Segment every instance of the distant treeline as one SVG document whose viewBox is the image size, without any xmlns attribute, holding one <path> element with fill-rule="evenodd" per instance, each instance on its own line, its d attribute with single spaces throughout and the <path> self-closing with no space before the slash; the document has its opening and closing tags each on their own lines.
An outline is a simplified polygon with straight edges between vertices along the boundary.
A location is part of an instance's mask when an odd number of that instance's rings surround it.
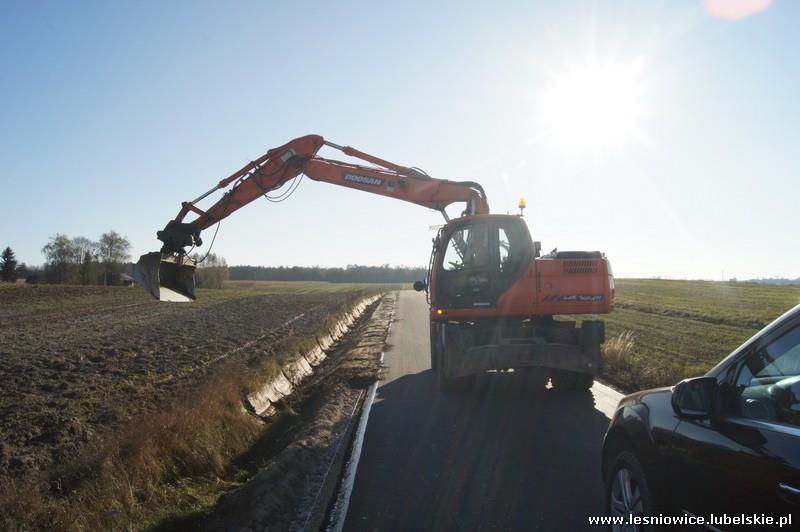
<svg viewBox="0 0 800 532">
<path fill-rule="evenodd" d="M 42 282 L 54 284 L 111 285 L 124 284 L 122 274 L 131 274 L 133 270 L 129 262 L 131 245 L 127 238 L 113 230 L 102 234 L 97 241 L 81 236 L 70 238 L 66 234 L 56 233 L 42 249 L 45 260 L 44 267 L 28 266 L 24 263 L 17 263 L 13 250 L 9 246 L 4 250 L 2 256 L 2 281 L 14 282 L 18 279 L 23 279 L 28 283 L 37 283 Z"/>
<path fill-rule="evenodd" d="M 230 280 L 297 281 L 319 281 L 337 283 L 406 283 L 424 279 L 427 274 L 427 269 L 422 267 L 409 267 L 384 265 L 380 266 L 349 265 L 343 268 L 301 267 L 285 267 L 243 266 L 229 266 Z"/>
</svg>

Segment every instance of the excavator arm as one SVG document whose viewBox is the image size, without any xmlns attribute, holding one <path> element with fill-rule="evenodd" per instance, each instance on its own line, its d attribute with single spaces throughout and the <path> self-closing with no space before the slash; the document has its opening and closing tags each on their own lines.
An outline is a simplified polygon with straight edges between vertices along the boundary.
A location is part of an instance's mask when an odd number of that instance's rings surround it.
<svg viewBox="0 0 800 532">
<path fill-rule="evenodd" d="M 309 135 L 295 139 L 280 147 L 273 149 L 220 182 L 214 187 L 191 202 L 184 202 L 179 213 L 157 236 L 164 244 L 162 253 L 181 253 L 186 246 L 201 245 L 200 232 L 220 221 L 242 207 L 264 195 L 278 189 L 302 174 L 314 180 L 399 199 L 440 211 L 447 217 L 445 208 L 453 203 L 465 202 L 465 214 L 487 214 L 489 210 L 484 191 L 478 183 L 453 181 L 433 178 L 416 169 L 401 166 L 351 148 L 337 145 L 317 135 Z M 320 157 L 316 154 L 323 145 L 340 150 L 346 155 L 360 159 L 374 166 L 352 164 Z M 207 210 L 201 210 L 196 204 L 217 191 L 229 187 L 229 191 Z M 184 220 L 190 212 L 198 216 L 188 224 Z"/>
<path fill-rule="evenodd" d="M 433 178 L 418 169 L 401 166 L 346 146 L 337 145 L 317 135 L 307 135 L 275 148 L 218 183 L 211 189 L 192 201 L 184 202 L 176 218 L 171 221 L 156 235 L 163 244 L 161 251 L 143 255 L 137 265 L 135 276 L 142 286 L 159 299 L 184 301 L 194 299 L 194 262 L 186 256 L 185 248 L 202 245 L 201 232 L 217 223 L 245 205 L 280 188 L 303 175 L 315 180 L 402 200 L 440 211 L 447 220 L 445 208 L 454 203 L 461 202 L 465 204 L 464 215 L 489 214 L 489 208 L 484 190 L 478 183 L 467 181 L 453 181 Z M 324 146 L 334 148 L 351 157 L 361 160 L 371 165 L 353 164 L 321 157 L 316 154 Z M 221 198 L 204 211 L 197 204 L 219 190 L 227 190 Z M 191 212 L 197 216 L 190 221 L 184 221 Z"/>
</svg>

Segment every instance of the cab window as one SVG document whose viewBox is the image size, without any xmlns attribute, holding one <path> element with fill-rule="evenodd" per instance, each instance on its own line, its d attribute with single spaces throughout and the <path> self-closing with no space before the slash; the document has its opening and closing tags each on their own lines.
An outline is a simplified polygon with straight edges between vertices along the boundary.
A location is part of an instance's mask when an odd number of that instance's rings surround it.
<svg viewBox="0 0 800 532">
<path fill-rule="evenodd" d="M 488 226 L 484 223 L 477 223 L 455 230 L 449 238 L 442 266 L 445 271 L 453 271 L 471 268 L 489 266 L 490 256 L 489 249 Z"/>
<path fill-rule="evenodd" d="M 527 260 L 531 251 L 530 244 L 526 240 L 525 235 L 518 224 L 505 224 L 498 227 L 498 247 L 499 271 L 501 275 L 510 275 L 516 272 L 522 263 Z"/>
<path fill-rule="evenodd" d="M 511 254 L 510 256 L 511 243 L 505 229 L 501 227 L 499 230 L 498 240 L 499 250 L 499 264 L 500 272 L 508 272 L 511 268 Z"/>
</svg>

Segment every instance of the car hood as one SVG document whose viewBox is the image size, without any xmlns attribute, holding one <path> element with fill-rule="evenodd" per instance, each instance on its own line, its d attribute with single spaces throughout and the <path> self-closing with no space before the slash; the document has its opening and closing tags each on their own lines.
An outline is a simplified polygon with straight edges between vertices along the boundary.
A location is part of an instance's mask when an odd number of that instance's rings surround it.
<svg viewBox="0 0 800 532">
<path fill-rule="evenodd" d="M 626 396 L 620 401 L 619 406 L 620 407 L 632 406 L 636 404 L 640 404 L 651 405 L 655 403 L 671 402 L 671 396 L 673 387 L 663 387 L 639 391 Z"/>
</svg>

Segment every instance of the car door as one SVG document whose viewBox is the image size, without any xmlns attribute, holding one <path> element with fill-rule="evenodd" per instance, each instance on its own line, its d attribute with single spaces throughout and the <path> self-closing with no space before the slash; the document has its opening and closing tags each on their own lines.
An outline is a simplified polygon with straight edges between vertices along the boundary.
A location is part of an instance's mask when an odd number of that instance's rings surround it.
<svg viewBox="0 0 800 532">
<path fill-rule="evenodd" d="M 730 515 L 767 513 L 776 517 L 785 516 L 800 510 L 800 326 L 795 323 L 779 329 L 753 346 L 734 361 L 723 378 L 717 411 L 710 419 L 682 419 L 675 429 L 672 452 L 675 501 L 679 508 L 695 515 L 726 514 Z"/>
<path fill-rule="evenodd" d="M 744 451 L 730 466 L 739 470 L 740 502 L 744 508 L 783 515 L 800 511 L 800 324 L 794 322 L 782 327 L 753 346 L 737 363 L 730 374 L 733 380 L 723 403 L 723 414 L 719 426 L 719 432 L 741 445 Z"/>
<path fill-rule="evenodd" d="M 664 450 L 665 474 L 669 485 L 667 491 L 676 510 L 683 511 L 699 516 L 723 513 L 737 508 L 737 498 L 742 488 L 743 471 L 735 466 L 736 460 L 746 452 L 742 444 L 719 430 L 719 423 L 709 418 L 702 419 L 680 419 Z"/>
</svg>

